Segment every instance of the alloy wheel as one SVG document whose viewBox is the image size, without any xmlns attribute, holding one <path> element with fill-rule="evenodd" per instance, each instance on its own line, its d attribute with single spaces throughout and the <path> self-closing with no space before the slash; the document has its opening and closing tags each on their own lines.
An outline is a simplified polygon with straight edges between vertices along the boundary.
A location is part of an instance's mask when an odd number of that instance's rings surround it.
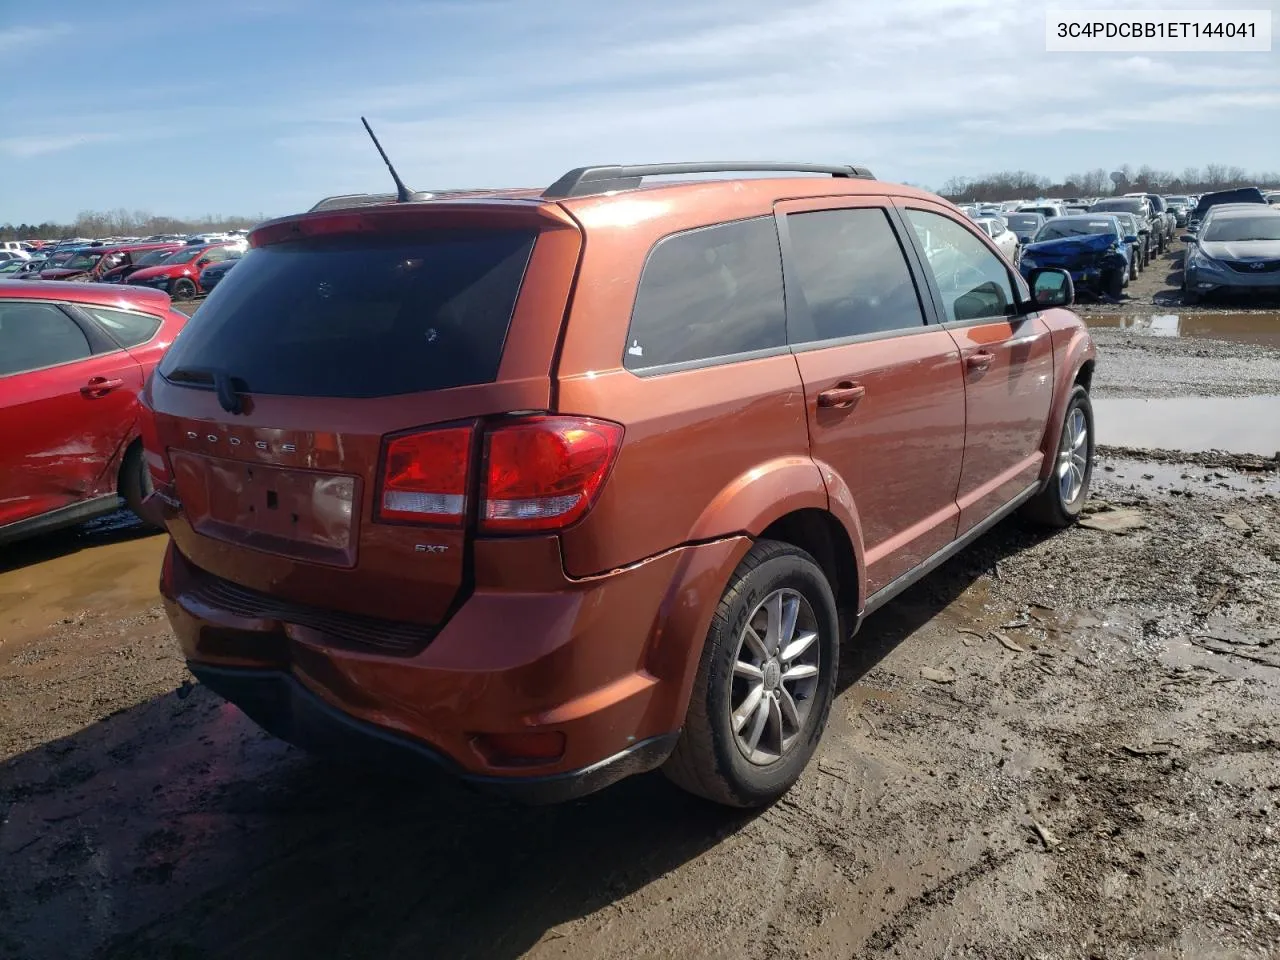
<svg viewBox="0 0 1280 960">
<path fill-rule="evenodd" d="M 808 600 L 796 590 L 784 588 L 771 592 L 752 612 L 739 638 L 734 664 L 732 689 L 729 703 L 730 725 L 737 746 L 749 762 L 763 766 L 777 762 L 792 749 L 806 725 L 820 680 L 821 652 L 817 619 Z"/>
<path fill-rule="evenodd" d="M 1087 467 L 1088 449 L 1088 426 L 1084 411 L 1078 407 L 1073 407 L 1064 426 L 1059 453 L 1058 466 L 1059 490 L 1063 506 L 1070 506 L 1079 498 L 1083 489 Z"/>
</svg>

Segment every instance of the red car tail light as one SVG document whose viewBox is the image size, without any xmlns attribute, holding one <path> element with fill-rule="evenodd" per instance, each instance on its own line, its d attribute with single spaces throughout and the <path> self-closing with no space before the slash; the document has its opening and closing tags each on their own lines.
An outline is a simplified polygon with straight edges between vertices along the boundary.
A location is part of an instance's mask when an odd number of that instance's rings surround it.
<svg viewBox="0 0 1280 960">
<path fill-rule="evenodd" d="M 486 434 L 483 487 L 478 528 L 484 533 L 530 533 L 561 529 L 580 519 L 592 506 L 609 473 L 621 444 L 624 428 L 614 423 L 579 417 L 538 416 L 496 426 Z"/>
<path fill-rule="evenodd" d="M 468 479 L 474 428 L 466 426 L 437 429 L 387 438 L 383 461 L 383 467 L 377 499 L 377 520 L 461 527 L 466 515 Z"/>
</svg>

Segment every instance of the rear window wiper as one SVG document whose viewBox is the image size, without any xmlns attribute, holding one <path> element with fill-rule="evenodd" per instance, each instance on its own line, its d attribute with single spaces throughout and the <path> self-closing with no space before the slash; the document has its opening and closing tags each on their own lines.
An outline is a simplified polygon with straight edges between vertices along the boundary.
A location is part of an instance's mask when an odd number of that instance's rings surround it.
<svg viewBox="0 0 1280 960">
<path fill-rule="evenodd" d="M 196 367 L 179 367 L 163 376 L 171 382 L 212 388 L 216 393 L 221 407 L 228 413 L 235 414 L 240 413 L 243 407 L 241 395 L 249 389 L 243 380 L 233 377 L 225 371 L 218 368 Z"/>
</svg>

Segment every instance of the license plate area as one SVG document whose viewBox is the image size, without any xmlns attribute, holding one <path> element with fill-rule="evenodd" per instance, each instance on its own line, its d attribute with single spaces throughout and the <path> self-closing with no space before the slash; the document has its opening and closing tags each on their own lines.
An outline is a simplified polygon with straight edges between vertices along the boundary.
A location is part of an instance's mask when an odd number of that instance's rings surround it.
<svg viewBox="0 0 1280 960">
<path fill-rule="evenodd" d="M 204 536 L 268 552 L 318 563 L 349 567 L 355 566 L 359 519 L 356 507 L 361 501 L 358 477 L 279 467 L 211 457 L 172 449 L 169 453 L 185 515 L 195 531 Z"/>
</svg>

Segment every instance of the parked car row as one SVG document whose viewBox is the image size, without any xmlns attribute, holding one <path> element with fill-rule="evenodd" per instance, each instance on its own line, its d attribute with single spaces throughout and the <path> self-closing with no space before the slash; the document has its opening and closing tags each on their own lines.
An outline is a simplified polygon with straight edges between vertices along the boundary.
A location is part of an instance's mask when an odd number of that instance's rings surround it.
<svg viewBox="0 0 1280 960">
<path fill-rule="evenodd" d="M 30 280 L 113 283 L 146 286 L 162 290 L 176 300 L 188 300 L 205 293 L 230 269 L 248 247 L 244 237 L 196 235 L 189 237 L 158 236 L 144 240 L 108 241 L 89 241 L 55 246 L 36 254 L 24 253 L 22 260 L 0 261 L 0 278 Z M 212 278 L 205 276 L 205 269 L 215 265 L 220 268 Z"/>
</svg>

